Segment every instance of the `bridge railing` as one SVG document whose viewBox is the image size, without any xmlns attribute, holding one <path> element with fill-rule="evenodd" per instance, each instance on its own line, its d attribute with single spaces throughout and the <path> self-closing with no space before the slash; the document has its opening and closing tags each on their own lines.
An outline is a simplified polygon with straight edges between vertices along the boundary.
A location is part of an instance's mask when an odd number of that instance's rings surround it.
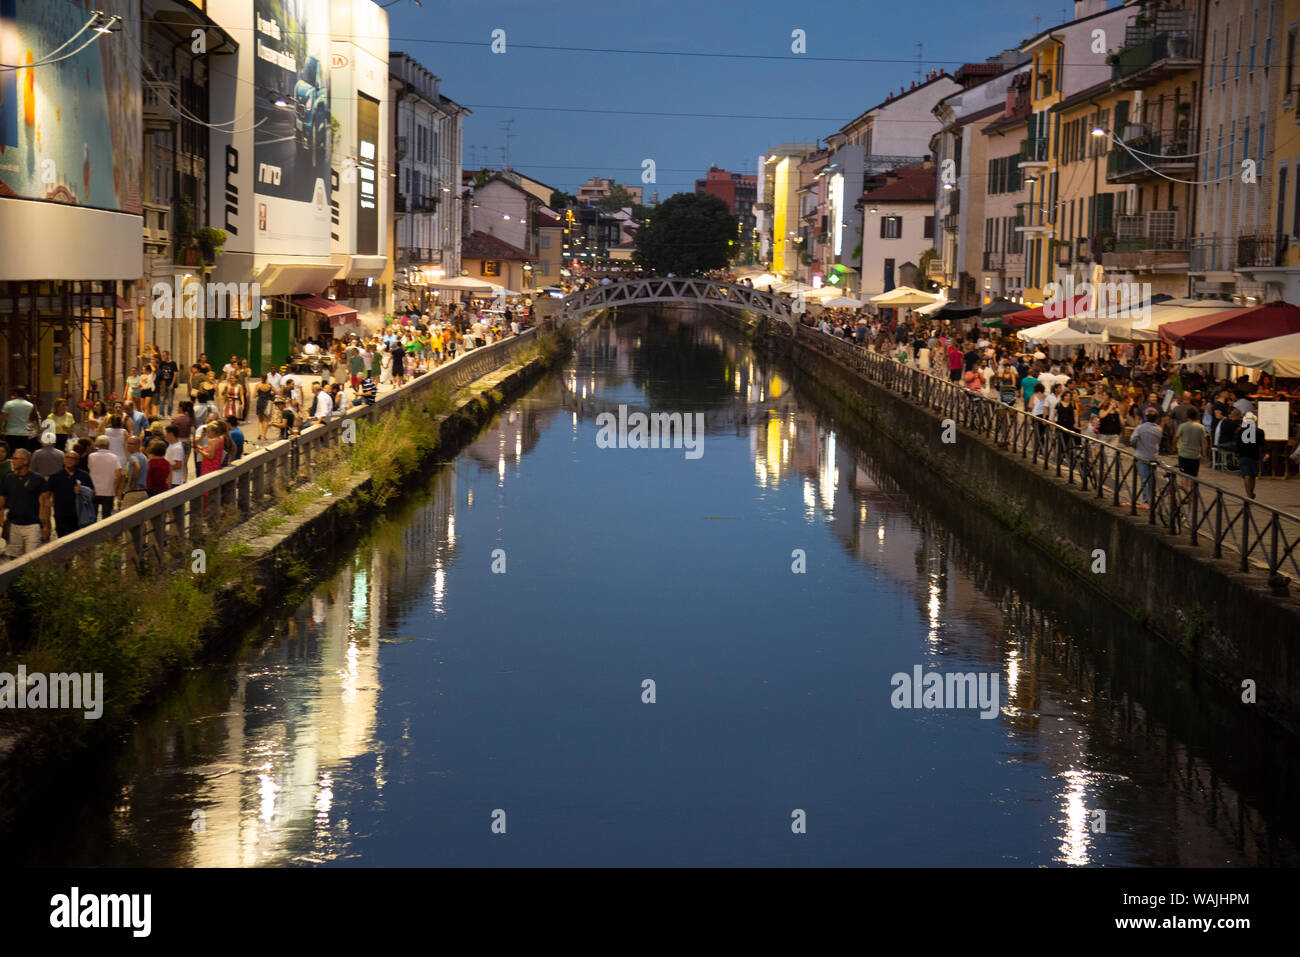
<svg viewBox="0 0 1300 957">
<path fill-rule="evenodd" d="M 0 566 L 0 594 L 7 590 L 17 577 L 38 562 L 65 562 L 95 546 L 114 545 L 142 567 L 153 566 L 165 572 L 189 567 L 190 559 L 179 544 L 199 541 L 218 530 L 232 508 L 238 521 L 252 519 L 257 511 L 273 506 L 280 493 L 313 474 L 325 459 L 343 446 L 345 434 L 352 439 L 361 423 L 421 399 L 436 385 L 453 391 L 501 367 L 535 338 L 535 328 L 516 336 L 460 355 L 455 359 L 378 398 L 374 405 L 354 406 L 293 436 L 249 453 L 235 463 L 132 506 Z"/>
<path fill-rule="evenodd" d="M 1158 461 L 1146 467 L 1132 450 L 1100 441 L 980 394 L 851 341 L 798 324 L 795 333 L 800 342 L 858 372 L 865 377 L 1018 455 L 1028 463 L 1137 516 L 1140 504 L 1149 499 L 1146 521 L 1195 546 L 1208 546 L 1216 559 L 1233 552 L 1241 570 L 1284 575 L 1300 581 L 1300 516 L 1262 504 L 1197 477 L 1190 477 Z"/>
<path fill-rule="evenodd" d="M 776 318 L 793 325 L 794 305 L 783 296 L 741 284 L 689 277 L 651 277 L 616 282 L 573 293 L 564 299 L 566 313 L 571 315 L 628 304 L 672 301 L 732 305 L 740 309 Z"/>
</svg>

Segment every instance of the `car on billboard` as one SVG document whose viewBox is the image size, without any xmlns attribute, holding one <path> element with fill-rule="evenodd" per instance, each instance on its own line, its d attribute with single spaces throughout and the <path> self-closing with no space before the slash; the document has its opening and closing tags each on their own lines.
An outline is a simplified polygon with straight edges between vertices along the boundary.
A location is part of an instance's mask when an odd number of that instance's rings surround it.
<svg viewBox="0 0 1300 957">
<path fill-rule="evenodd" d="M 329 118 L 328 91 L 323 70 L 317 56 L 310 56 L 304 61 L 293 90 L 293 104 L 295 115 L 295 138 L 299 151 L 310 155 L 313 165 L 322 165 L 328 160 L 330 123 Z"/>
</svg>

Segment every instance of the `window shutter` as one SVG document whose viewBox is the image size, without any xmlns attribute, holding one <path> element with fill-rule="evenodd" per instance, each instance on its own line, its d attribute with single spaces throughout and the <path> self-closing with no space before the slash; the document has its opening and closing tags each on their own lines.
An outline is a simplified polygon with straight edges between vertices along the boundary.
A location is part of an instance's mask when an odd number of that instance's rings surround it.
<svg viewBox="0 0 1300 957">
<path fill-rule="evenodd" d="M 888 216 L 881 216 L 880 221 L 880 238 L 887 238 L 886 225 L 888 221 Z"/>
</svg>

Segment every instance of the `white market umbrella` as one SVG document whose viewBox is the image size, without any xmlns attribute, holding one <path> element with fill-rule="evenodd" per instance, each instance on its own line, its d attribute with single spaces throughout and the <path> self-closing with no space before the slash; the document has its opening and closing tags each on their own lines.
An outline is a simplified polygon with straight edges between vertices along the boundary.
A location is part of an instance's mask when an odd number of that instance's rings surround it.
<svg viewBox="0 0 1300 957">
<path fill-rule="evenodd" d="M 1256 369 L 1275 376 L 1288 377 L 1300 377 L 1300 332 L 1255 342 L 1228 346 L 1178 360 L 1178 364 L 1212 364 L 1219 363 Z"/>
<path fill-rule="evenodd" d="M 472 291 L 489 292 L 497 288 L 502 288 L 486 280 L 477 280 L 470 277 L 452 277 L 431 282 L 427 284 L 434 288 L 452 289 L 463 291 Z"/>
<path fill-rule="evenodd" d="M 1106 341 L 1101 334 L 1079 332 L 1070 328 L 1068 319 L 1060 319 L 1018 330 L 1014 333 L 1023 340 L 1032 344 L 1067 345 L 1102 344 Z"/>
<path fill-rule="evenodd" d="M 871 298 L 870 303 L 885 308 L 915 308 L 934 304 L 943 297 L 923 292 L 910 286 L 899 286 L 892 290 Z"/>
<path fill-rule="evenodd" d="M 823 300 L 823 305 L 829 308 L 861 308 L 865 303 L 861 300 L 849 297 L 839 296 L 831 299 Z"/>
<path fill-rule="evenodd" d="M 752 281 L 753 288 L 761 290 L 765 290 L 775 284 L 780 283 L 779 277 L 766 273 L 761 275 L 756 277 Z"/>
</svg>

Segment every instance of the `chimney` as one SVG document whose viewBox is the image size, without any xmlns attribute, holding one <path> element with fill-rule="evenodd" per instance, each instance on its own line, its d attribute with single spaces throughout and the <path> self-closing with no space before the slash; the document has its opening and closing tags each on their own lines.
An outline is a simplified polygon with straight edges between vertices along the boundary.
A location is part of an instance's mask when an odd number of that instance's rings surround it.
<svg viewBox="0 0 1300 957">
<path fill-rule="evenodd" d="M 1076 20 L 1102 12 L 1106 9 L 1106 0 L 1075 0 L 1075 18 Z"/>
<path fill-rule="evenodd" d="M 1004 116 L 1010 117 L 1015 110 L 1017 95 L 1015 89 L 1007 88 L 1005 99 L 1005 107 Z"/>
</svg>

